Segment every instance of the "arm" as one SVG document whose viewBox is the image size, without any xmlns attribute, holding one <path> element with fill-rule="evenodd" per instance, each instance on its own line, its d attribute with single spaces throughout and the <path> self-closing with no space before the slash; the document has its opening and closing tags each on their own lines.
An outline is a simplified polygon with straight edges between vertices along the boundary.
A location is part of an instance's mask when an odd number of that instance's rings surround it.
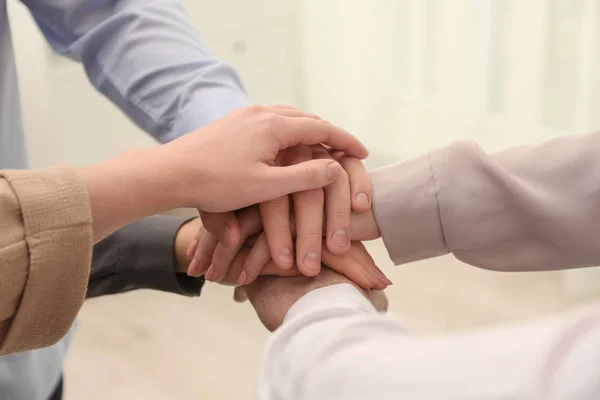
<svg viewBox="0 0 600 400">
<path fill-rule="evenodd" d="M 235 70 L 225 63 L 215 59 L 198 32 L 192 25 L 180 1 L 176 0 L 98 0 L 64 0 L 59 2 L 46 0 L 22 0 L 31 11 L 45 36 L 56 51 L 82 62 L 90 80 L 98 90 L 104 94 L 142 128 L 164 143 L 207 124 L 233 110 L 249 104 Z"/>
<path fill-rule="evenodd" d="M 464 262 L 487 269 L 509 271 L 562 269 L 600 265 L 600 246 L 597 239 L 600 235 L 600 159 L 596 153 L 600 146 L 600 132 L 593 134 L 566 136 L 535 146 L 518 147 L 494 154 L 487 154 L 473 142 L 461 141 L 436 150 L 424 156 L 371 172 L 374 195 L 373 207 L 377 224 L 392 259 L 397 264 L 404 263 L 445 254 L 449 252 Z"/>
<path fill-rule="evenodd" d="M 86 187 L 74 170 L 65 167 L 34 171 L 0 171 L 0 355 L 47 346 L 56 342 L 69 330 L 84 300 L 89 273 L 88 267 L 92 253 L 92 216 Z"/>
<path fill-rule="evenodd" d="M 329 286 L 305 290 L 305 295 L 295 302 L 298 293 L 281 290 L 277 302 L 286 304 L 291 296 L 292 307 L 282 312 L 285 317 L 282 325 L 268 340 L 259 377 L 257 398 L 261 400 L 289 399 L 294 400 L 346 399 L 351 400 L 376 399 L 437 399 L 522 400 L 534 398 L 561 399 L 594 399 L 600 380 L 597 373 L 597 361 L 600 357 L 600 305 L 564 317 L 521 326 L 442 336 L 420 337 L 410 334 L 400 323 L 381 316 L 363 294 L 350 284 L 336 282 Z M 247 291 L 259 315 L 281 311 L 267 300 L 275 287 L 271 284 L 266 292 Z M 282 281 L 298 278 L 274 278 Z M 298 292 L 297 285 L 290 285 Z"/>
<path fill-rule="evenodd" d="M 88 280 L 92 243 L 99 241 L 120 227 L 139 219 L 175 208 L 190 207 L 218 212 L 226 212 L 291 193 L 326 186 L 338 177 L 341 166 L 319 160 L 309 161 L 298 167 L 277 168 L 271 165 L 279 150 L 298 145 L 326 142 L 365 156 L 366 149 L 350 134 L 318 119 L 289 117 L 273 114 L 260 106 L 231 113 L 219 121 L 167 144 L 148 150 L 130 152 L 107 161 L 79 169 L 63 168 L 34 171 L 0 171 L 0 271 L 2 275 L 0 295 L 0 354 L 31 349 L 52 344 L 62 336 L 70 326 L 84 299 Z M 219 157 L 221 147 L 234 153 L 233 161 L 224 161 Z M 244 130 L 247 134 L 239 137 L 239 130 Z"/>
<path fill-rule="evenodd" d="M 189 277 L 185 272 L 189 263 L 185 254 L 186 248 L 192 240 L 200 224 L 198 219 L 165 216 L 157 215 L 128 225 L 115 232 L 94 246 L 90 277 L 86 297 L 88 298 L 140 289 L 151 289 L 190 296 L 198 296 L 204 283 L 204 279 Z"/>
</svg>

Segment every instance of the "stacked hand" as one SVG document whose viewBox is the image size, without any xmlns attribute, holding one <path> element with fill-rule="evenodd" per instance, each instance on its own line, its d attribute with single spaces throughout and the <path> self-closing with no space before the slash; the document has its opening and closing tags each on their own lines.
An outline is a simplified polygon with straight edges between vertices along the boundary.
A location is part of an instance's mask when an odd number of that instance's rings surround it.
<svg viewBox="0 0 600 400">
<path fill-rule="evenodd" d="M 334 266 L 336 271 L 362 287 L 371 287 L 370 283 L 376 275 L 380 273 L 373 260 L 360 242 L 353 242 L 346 255 L 337 255 L 332 253 L 323 245 L 322 252 L 324 264 Z M 175 242 L 175 255 L 177 262 L 178 272 L 186 272 L 193 255 L 188 249 L 190 243 L 193 239 L 197 231 L 202 229 L 202 223 L 199 217 L 183 225 L 177 234 Z M 234 255 L 226 274 L 220 282 L 221 284 L 234 286 L 238 284 L 238 279 L 249 256 L 254 242 L 250 240 Z M 287 268 L 282 268 L 276 265 L 272 260 L 264 264 L 260 274 L 264 276 L 270 276 L 291 277 L 301 275 L 297 267 Z M 257 210 L 256 215 L 260 224 L 260 217 Z M 382 289 L 384 285 L 376 286 Z"/>
<path fill-rule="evenodd" d="M 273 254 L 277 254 L 278 244 L 284 243 L 292 248 L 292 237 L 297 237 L 296 241 L 300 242 L 303 234 L 308 237 L 307 241 L 328 266 L 345 275 L 363 288 L 384 288 L 391 283 L 371 261 L 355 268 L 347 268 L 348 258 L 348 246 L 338 246 L 334 238 L 336 229 L 344 229 L 351 240 L 371 240 L 379 237 L 379 232 L 370 207 L 359 201 L 362 197 L 370 198 L 371 193 L 369 179 L 360 161 L 338 154 L 337 158 L 348 173 L 343 173 L 335 183 L 325 188 L 325 199 L 327 214 L 325 228 L 322 223 L 323 195 L 312 201 L 294 195 L 295 217 L 290 218 L 288 202 L 286 197 L 241 210 L 235 213 L 219 214 L 201 213 L 205 225 L 199 230 L 197 236 L 188 249 L 188 256 L 194 255 L 187 274 L 197 277 L 205 272 L 208 280 L 218 281 L 231 273 L 232 263 L 239 251 L 247 247 L 247 240 L 252 239 L 253 247 L 245 258 L 245 262 L 237 280 L 238 284 L 251 284 L 260 273 L 265 274 L 263 267 L 276 265 L 283 270 L 291 268 L 293 264 L 277 262 Z M 303 275 L 313 276 L 319 272 L 302 264 L 303 247 L 299 243 L 296 248 L 298 269 Z M 359 248 L 366 254 L 362 245 L 352 243 L 351 250 Z M 354 199 L 351 207 L 364 212 L 350 212 L 350 198 Z M 296 225 L 309 227 L 309 229 L 296 229 Z M 350 223 L 339 217 L 348 215 Z M 324 159 L 322 152 L 323 147 L 316 149 Z M 323 246 L 323 235 L 326 239 Z"/>
</svg>

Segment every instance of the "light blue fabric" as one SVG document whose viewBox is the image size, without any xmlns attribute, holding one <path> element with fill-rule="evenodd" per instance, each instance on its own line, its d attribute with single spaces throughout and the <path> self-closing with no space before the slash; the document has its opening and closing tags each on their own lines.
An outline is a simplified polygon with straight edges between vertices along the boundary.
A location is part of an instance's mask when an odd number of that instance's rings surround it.
<svg viewBox="0 0 600 400">
<path fill-rule="evenodd" d="M 228 65 L 215 59 L 199 34 L 192 26 L 180 2 L 173 0 L 24 0 L 48 41 L 57 52 L 82 62 L 92 84 L 146 131 L 162 143 L 166 142 L 217 119 L 232 110 L 249 104 L 236 72 Z M 71 332 L 62 342 L 49 348 L 17 354 L 0 358 L 0 400 L 46 400 L 58 381 Z M 14 60 L 9 26 L 6 16 L 6 0 L 0 0 L 0 168 L 27 168 L 28 164 L 25 137 L 21 116 Z"/>
</svg>

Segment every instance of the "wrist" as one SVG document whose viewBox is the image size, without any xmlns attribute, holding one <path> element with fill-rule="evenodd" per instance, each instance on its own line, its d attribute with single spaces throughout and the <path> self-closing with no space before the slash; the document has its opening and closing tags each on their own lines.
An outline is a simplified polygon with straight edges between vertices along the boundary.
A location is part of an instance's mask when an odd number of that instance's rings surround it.
<svg viewBox="0 0 600 400">
<path fill-rule="evenodd" d="M 327 309 L 349 309 L 369 314 L 377 312 L 377 308 L 370 299 L 369 294 L 364 290 L 349 282 L 339 282 L 315 288 L 301 296 L 287 311 L 282 321 L 285 322 L 312 311 L 316 309 L 322 310 Z"/>
</svg>

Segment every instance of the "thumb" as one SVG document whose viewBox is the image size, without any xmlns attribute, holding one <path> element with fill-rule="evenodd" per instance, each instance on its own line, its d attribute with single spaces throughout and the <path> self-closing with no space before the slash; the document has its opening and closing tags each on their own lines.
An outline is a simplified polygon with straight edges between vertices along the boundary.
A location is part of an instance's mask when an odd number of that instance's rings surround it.
<svg viewBox="0 0 600 400">
<path fill-rule="evenodd" d="M 308 190 L 321 188 L 335 182 L 338 177 L 342 174 L 343 170 L 340 164 L 330 159 L 314 159 L 289 166 L 269 166 L 263 178 L 269 182 L 265 187 L 270 187 L 273 193 L 266 193 L 270 198 L 274 198 L 297 192 Z"/>
</svg>

